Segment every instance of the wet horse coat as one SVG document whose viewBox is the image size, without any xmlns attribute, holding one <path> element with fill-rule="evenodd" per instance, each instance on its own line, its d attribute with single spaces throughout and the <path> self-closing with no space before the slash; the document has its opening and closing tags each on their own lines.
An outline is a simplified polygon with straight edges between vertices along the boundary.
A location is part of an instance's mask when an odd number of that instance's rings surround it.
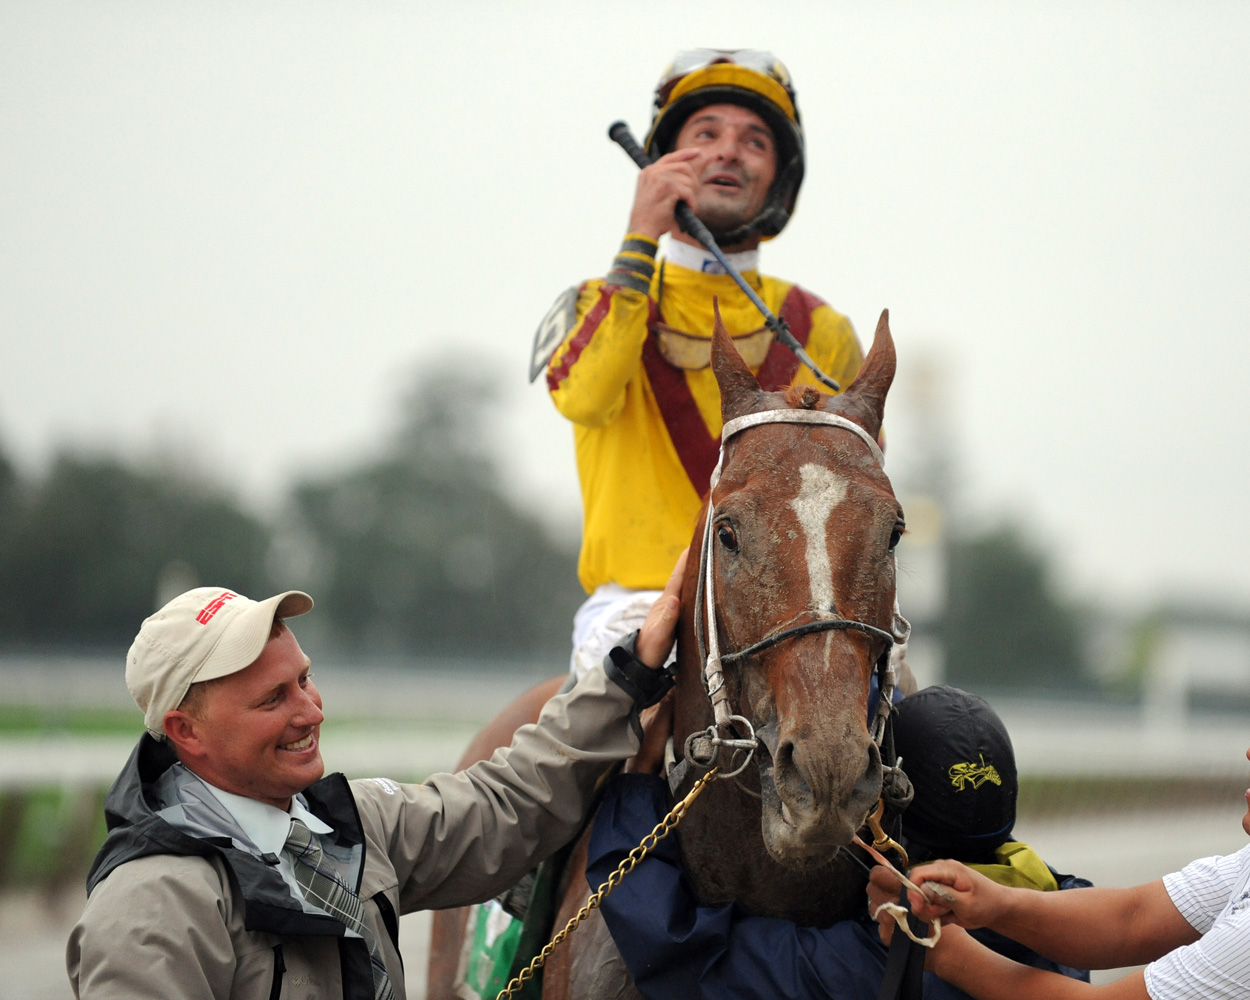
<svg viewBox="0 0 1250 1000">
<path fill-rule="evenodd" d="M 822 925 L 851 915 L 863 906 L 863 873 L 842 851 L 879 799 L 882 772 L 879 750 L 868 732 L 867 704 L 874 668 L 889 652 L 889 635 L 903 628 L 896 616 L 894 548 L 903 530 L 902 512 L 872 446 L 843 427 L 776 423 L 755 427 L 725 441 L 720 481 L 711 488 L 712 524 L 706 506 L 695 532 L 695 549 L 709 544 L 716 633 L 726 653 L 745 649 L 788 628 L 794 635 L 731 663 L 725 656 L 724 681 L 732 711 L 747 718 L 761 742 L 753 763 L 735 780 L 713 782 L 676 830 L 686 867 L 703 903 L 738 902 L 754 913 Z M 847 418 L 876 439 L 896 362 L 887 317 L 883 312 L 870 353 L 851 388 L 834 398 L 807 386 L 765 394 L 720 328 L 714 339 L 713 357 L 725 421 L 772 409 L 820 410 Z M 544 980 L 544 998 L 636 997 L 604 925 L 597 914 L 554 953 Z M 675 747 L 713 723 L 700 648 L 699 566 L 700 559 L 690 558 L 683 587 L 674 729 Z M 584 843 L 575 854 L 557 927 L 574 913 L 586 895 Z M 850 628 L 805 632 L 804 625 L 823 627 L 834 619 L 865 624 L 875 635 Z M 688 773 L 679 795 L 694 781 Z"/>
</svg>

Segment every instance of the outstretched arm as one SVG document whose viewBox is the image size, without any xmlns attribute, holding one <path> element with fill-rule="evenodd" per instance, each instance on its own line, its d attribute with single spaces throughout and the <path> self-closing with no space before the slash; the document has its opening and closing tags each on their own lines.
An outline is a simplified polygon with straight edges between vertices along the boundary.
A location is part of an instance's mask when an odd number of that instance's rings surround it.
<svg viewBox="0 0 1250 1000">
<path fill-rule="evenodd" d="M 1180 946 L 1198 940 L 1199 934 L 1176 909 L 1161 880 L 1130 888 L 1086 888 L 1046 893 L 1002 886 L 956 861 L 941 861 L 914 869 L 910 878 L 925 891 L 925 899 L 909 892 L 913 906 L 922 919 L 944 916 L 965 928 L 988 927 L 1056 961 L 1080 968 L 1114 968 L 1147 963 Z M 888 893 L 893 877 L 879 869 L 874 872 L 871 892 Z"/>
<path fill-rule="evenodd" d="M 1149 962 L 1200 937 L 1175 907 L 1160 881 L 1129 889 L 1083 888 L 1062 892 L 1040 892 L 1002 886 L 957 862 L 943 861 L 915 868 L 909 876 L 925 895 L 908 890 L 912 909 L 924 920 L 943 918 L 943 937 L 929 955 L 925 967 L 980 1000 L 1019 1000 L 1023 995 L 1038 1000 L 1059 1000 L 1098 996 L 1122 1000 L 1148 1000 L 1143 973 L 1139 971 L 1115 982 L 1097 987 L 1014 962 L 989 950 L 965 932 L 965 928 L 988 927 L 1059 963 L 1086 968 L 1113 968 Z M 869 906 L 875 914 L 883 901 L 896 898 L 901 887 L 896 877 L 883 868 L 875 868 L 869 885 Z M 884 941 L 893 937 L 893 919 L 883 911 L 878 917 Z"/>
<path fill-rule="evenodd" d="M 610 766 L 638 751 L 637 710 L 662 695 L 667 683 L 659 670 L 670 648 L 679 607 L 680 564 L 644 624 L 635 648 L 641 664 L 614 656 L 613 680 L 604 669 L 592 669 L 568 692 L 548 701 L 537 724 L 520 727 L 510 746 L 460 772 L 433 776 L 421 785 L 400 785 L 375 778 L 351 783 L 363 825 L 373 838 L 383 842 L 400 884 L 400 911 L 463 905 L 484 900 L 513 884 L 521 875 L 576 834 L 594 798 L 596 785 Z"/>
<path fill-rule="evenodd" d="M 1113 1000 L 1151 1000 L 1145 985 L 1144 973 L 1139 970 L 1109 984 L 1093 985 L 1052 972 L 1020 964 L 996 953 L 974 939 L 959 926 L 943 927 L 942 937 L 926 962 L 925 968 L 978 1000 Z M 1064 893 L 1026 890 L 1018 890 L 1040 896 L 1063 896 L 1076 895 L 1088 890 L 1072 890 Z"/>
</svg>

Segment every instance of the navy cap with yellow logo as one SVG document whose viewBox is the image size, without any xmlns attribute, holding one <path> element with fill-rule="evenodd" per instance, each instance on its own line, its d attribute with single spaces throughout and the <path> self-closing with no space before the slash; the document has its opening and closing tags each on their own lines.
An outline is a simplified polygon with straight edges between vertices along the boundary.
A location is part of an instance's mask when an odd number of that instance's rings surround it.
<svg viewBox="0 0 1250 1000">
<path fill-rule="evenodd" d="M 905 771 L 914 785 L 914 798 L 903 817 L 903 831 L 909 845 L 918 845 L 927 855 L 976 862 L 992 854 L 999 845 L 1010 838 L 1016 815 L 1018 781 L 1013 746 L 1004 724 L 984 698 L 952 687 L 940 685 L 918 691 L 897 703 L 894 727 L 895 745 Z"/>
</svg>

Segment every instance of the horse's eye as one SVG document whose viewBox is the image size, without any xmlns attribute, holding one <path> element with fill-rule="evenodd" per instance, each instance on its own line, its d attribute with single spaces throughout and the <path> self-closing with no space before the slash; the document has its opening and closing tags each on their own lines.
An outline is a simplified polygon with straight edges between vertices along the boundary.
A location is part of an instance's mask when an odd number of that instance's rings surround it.
<svg viewBox="0 0 1250 1000">
<path fill-rule="evenodd" d="M 723 523 L 717 526 L 717 537 L 722 546 L 726 549 L 732 552 L 738 552 L 738 541 L 732 528 L 727 524 Z"/>
<path fill-rule="evenodd" d="M 889 548 L 891 551 L 895 549 L 906 529 L 905 522 L 899 521 L 895 523 L 890 537 L 889 544 Z"/>
</svg>

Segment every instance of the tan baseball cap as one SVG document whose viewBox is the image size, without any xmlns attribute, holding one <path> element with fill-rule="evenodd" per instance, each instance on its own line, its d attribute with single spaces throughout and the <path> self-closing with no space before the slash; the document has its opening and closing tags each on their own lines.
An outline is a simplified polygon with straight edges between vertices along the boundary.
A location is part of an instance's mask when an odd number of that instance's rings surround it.
<svg viewBox="0 0 1250 1000">
<path fill-rule="evenodd" d="M 259 602 L 222 587 L 200 587 L 178 596 L 145 620 L 127 655 L 126 680 L 129 691 L 144 715 L 146 728 L 156 739 L 164 739 L 164 714 L 180 705 L 192 683 L 223 677 L 247 667 L 259 657 L 269 637 L 274 619 L 301 616 L 313 608 L 311 596 L 299 591 L 289 591 Z"/>
</svg>

